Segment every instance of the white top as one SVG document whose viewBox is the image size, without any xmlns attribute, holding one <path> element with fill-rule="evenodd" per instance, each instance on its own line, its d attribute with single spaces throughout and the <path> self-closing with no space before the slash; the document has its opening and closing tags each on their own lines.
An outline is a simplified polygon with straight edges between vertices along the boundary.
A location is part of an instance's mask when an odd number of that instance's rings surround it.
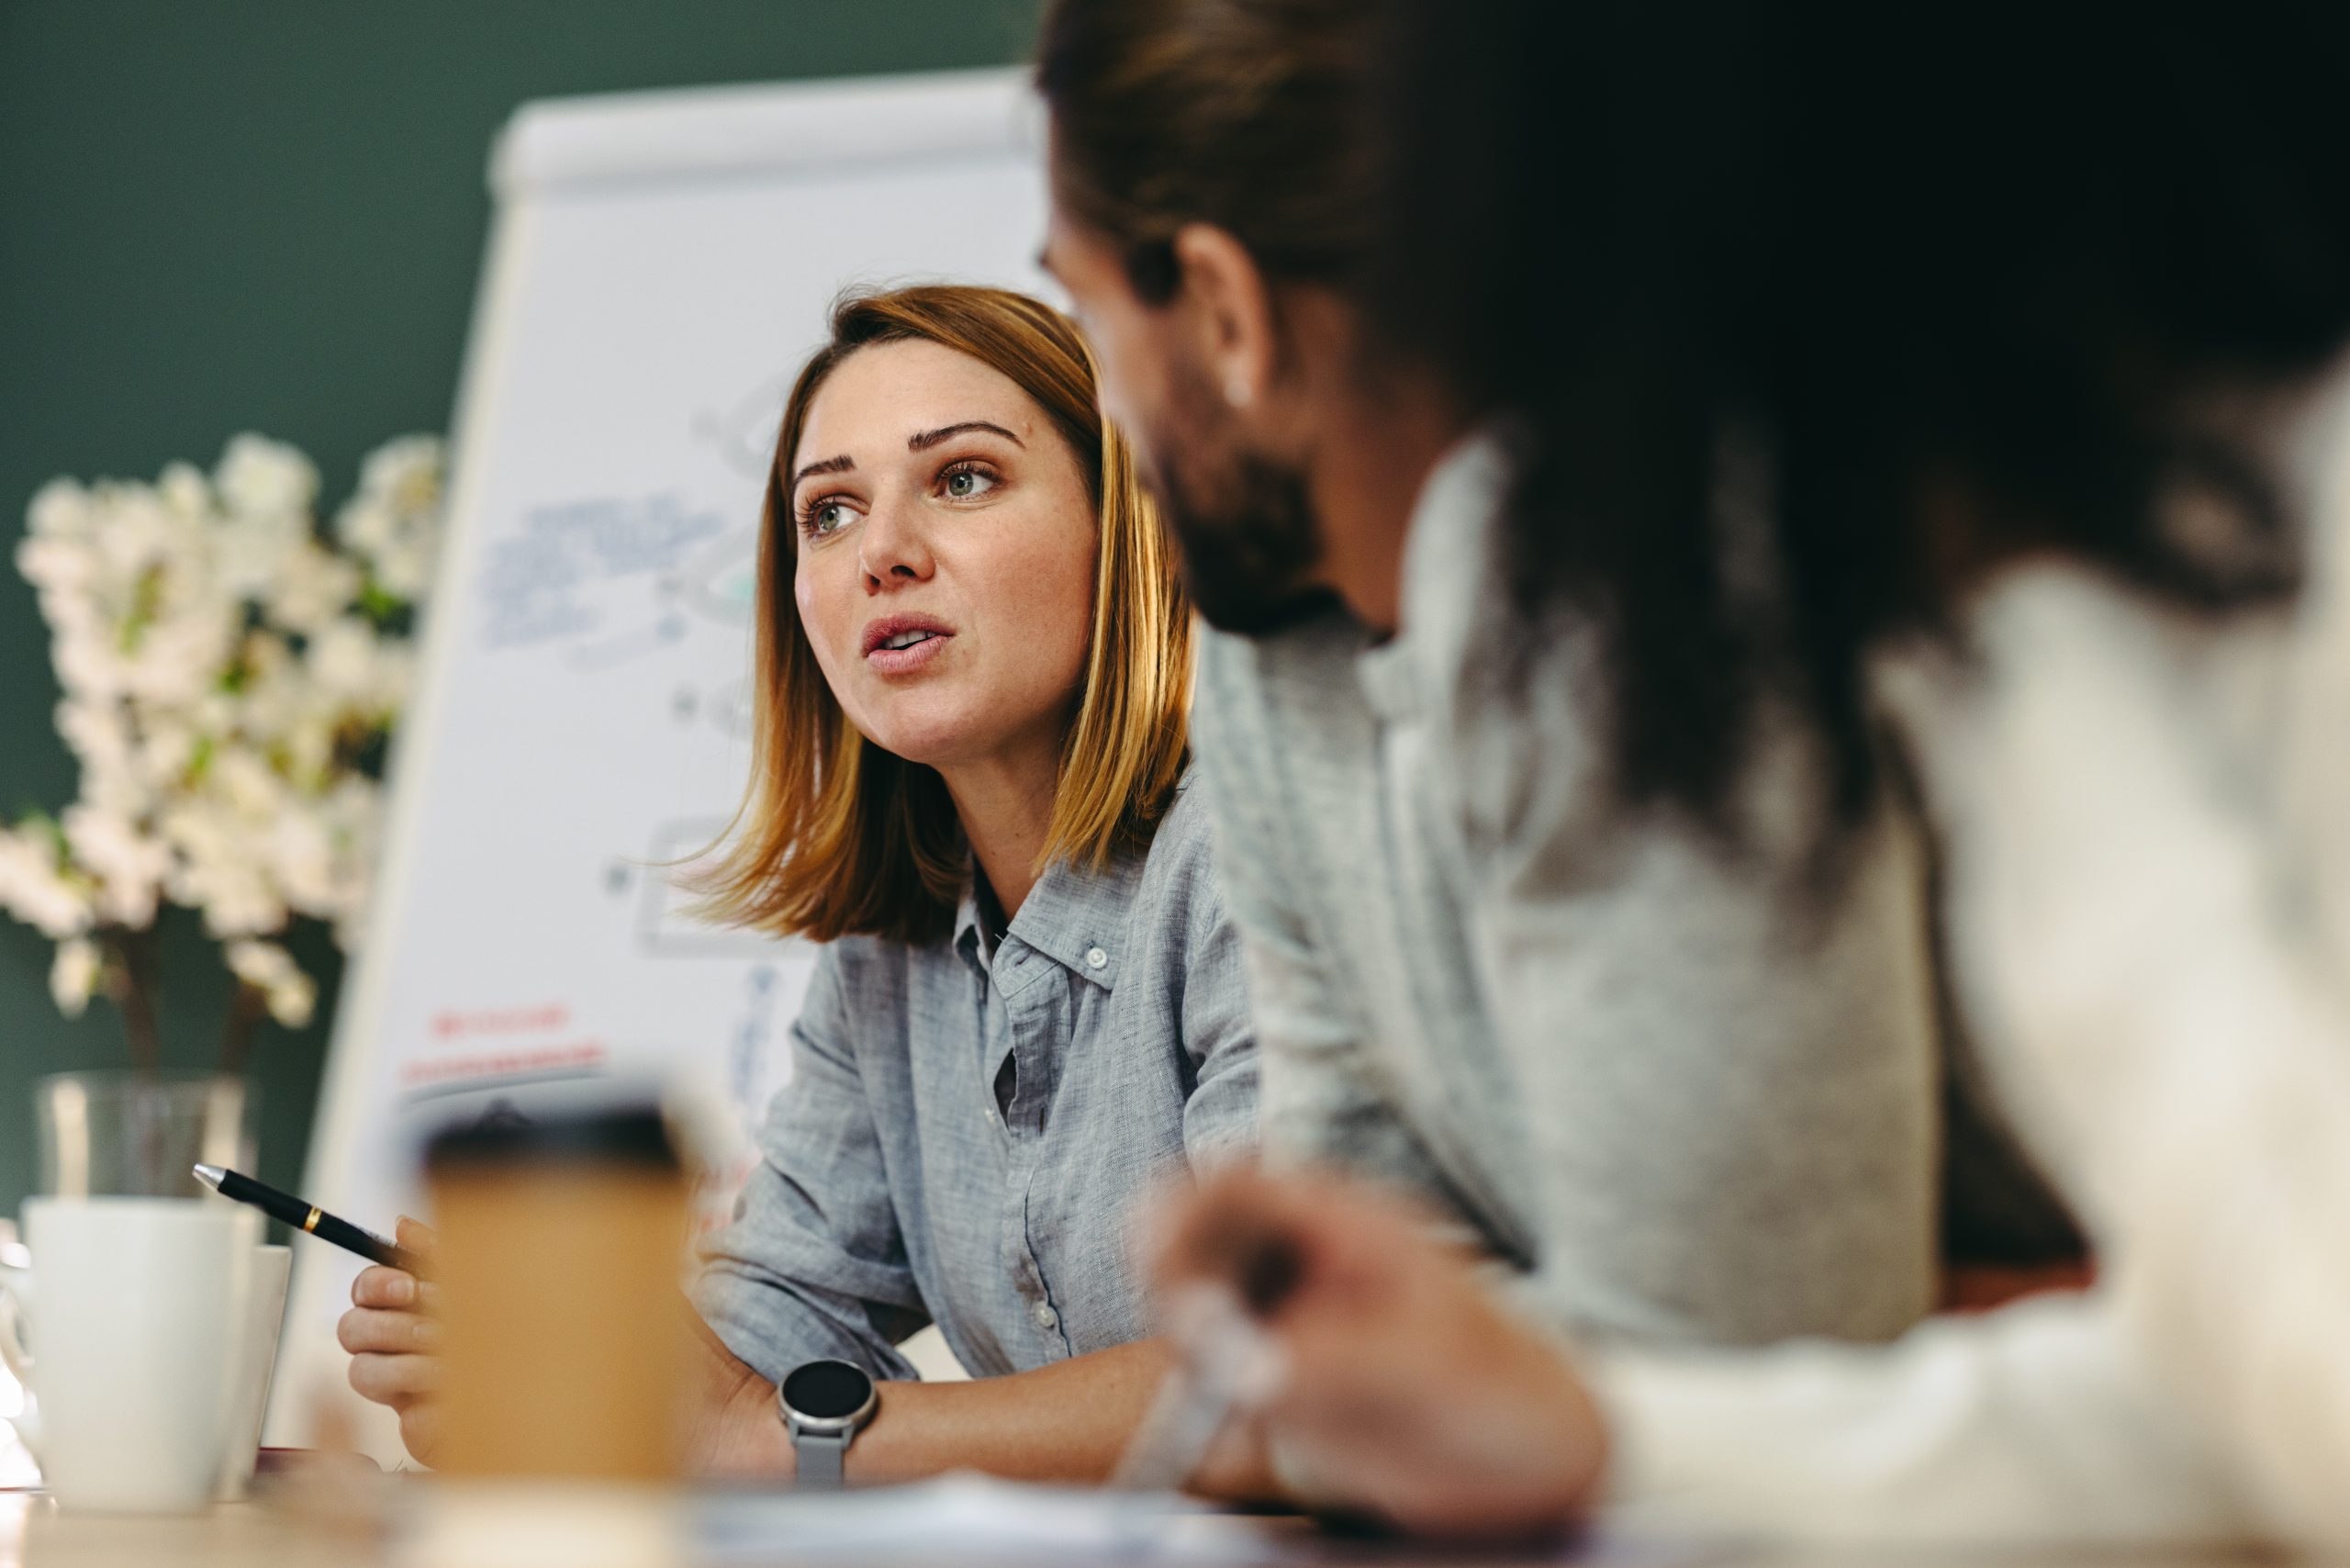
<svg viewBox="0 0 2350 1568">
<path fill-rule="evenodd" d="M 2350 379 L 2338 379 L 2304 411 L 2284 468 L 2287 502 L 2312 526 L 2315 578 L 2298 610 L 2207 622 L 2079 568 L 2045 564 L 2015 570 L 1985 593 L 1969 618 L 1975 658 L 1911 649 L 1882 661 L 1880 691 L 1916 756 L 1944 848 L 1953 986 L 2024 1136 L 2095 1232 L 2104 1276 L 2098 1292 L 1930 1324 L 1886 1350 L 1801 1344 L 1738 1356 L 1609 1351 L 1593 1371 L 1619 1432 L 1613 1508 L 1618 1519 L 1751 1534 L 1964 1540 L 2350 1540 Z"/>
</svg>

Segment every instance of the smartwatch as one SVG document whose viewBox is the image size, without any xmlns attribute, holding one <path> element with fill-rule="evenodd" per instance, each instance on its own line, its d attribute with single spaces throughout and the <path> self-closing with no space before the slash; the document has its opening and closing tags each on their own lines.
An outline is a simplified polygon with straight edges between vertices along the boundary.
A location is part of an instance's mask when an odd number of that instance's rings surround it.
<svg viewBox="0 0 2350 1568">
<path fill-rule="evenodd" d="M 860 1368 L 843 1361 L 825 1359 L 801 1364 L 778 1385 L 778 1411 L 793 1443 L 799 1485 L 836 1488 L 843 1484 L 845 1453 L 853 1437 L 872 1418 L 878 1407 L 878 1393 L 873 1379 Z"/>
</svg>

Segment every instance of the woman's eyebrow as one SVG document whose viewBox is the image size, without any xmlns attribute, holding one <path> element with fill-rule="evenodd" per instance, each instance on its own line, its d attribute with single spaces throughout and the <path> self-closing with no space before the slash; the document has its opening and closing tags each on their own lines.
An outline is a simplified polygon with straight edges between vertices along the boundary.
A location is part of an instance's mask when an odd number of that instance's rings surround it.
<svg viewBox="0 0 2350 1568">
<path fill-rule="evenodd" d="M 787 491 L 795 489 L 801 481 L 812 476 L 855 470 L 856 465 L 852 457 L 845 455 L 838 455 L 812 463 L 803 466 L 791 476 Z"/>
<path fill-rule="evenodd" d="M 993 422 L 983 420 L 966 420 L 931 431 L 917 432 L 908 438 L 909 452 L 922 452 L 961 433 L 975 431 L 986 431 L 1003 437 L 1024 450 L 1024 442 L 1010 431 Z"/>
</svg>

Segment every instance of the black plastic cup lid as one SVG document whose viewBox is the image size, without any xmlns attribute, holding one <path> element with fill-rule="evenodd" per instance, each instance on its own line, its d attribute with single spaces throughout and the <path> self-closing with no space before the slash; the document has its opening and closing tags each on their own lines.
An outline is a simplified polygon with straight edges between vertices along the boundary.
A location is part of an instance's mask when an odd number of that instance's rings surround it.
<svg viewBox="0 0 2350 1568">
<path fill-rule="evenodd" d="M 496 1115 L 447 1127 L 428 1142 L 424 1161 L 427 1170 L 437 1173 L 463 1168 L 560 1164 L 625 1165 L 675 1171 L 682 1166 L 666 1121 L 654 1105 L 633 1105 L 584 1112 L 571 1111 L 540 1116 Z"/>
</svg>

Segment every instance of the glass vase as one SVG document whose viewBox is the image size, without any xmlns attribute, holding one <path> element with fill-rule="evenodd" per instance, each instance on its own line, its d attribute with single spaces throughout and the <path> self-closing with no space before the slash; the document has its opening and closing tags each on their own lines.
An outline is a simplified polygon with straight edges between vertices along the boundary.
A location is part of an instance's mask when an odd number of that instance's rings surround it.
<svg viewBox="0 0 2350 1568">
<path fill-rule="evenodd" d="M 193 1179 L 192 1167 L 200 1161 L 251 1173 L 254 1170 L 257 1089 L 241 1077 L 219 1074 L 143 1074 L 129 1071 L 93 1071 L 48 1075 L 34 1083 L 40 1194 L 66 1197 L 118 1196 L 198 1197 L 204 1191 Z"/>
</svg>

